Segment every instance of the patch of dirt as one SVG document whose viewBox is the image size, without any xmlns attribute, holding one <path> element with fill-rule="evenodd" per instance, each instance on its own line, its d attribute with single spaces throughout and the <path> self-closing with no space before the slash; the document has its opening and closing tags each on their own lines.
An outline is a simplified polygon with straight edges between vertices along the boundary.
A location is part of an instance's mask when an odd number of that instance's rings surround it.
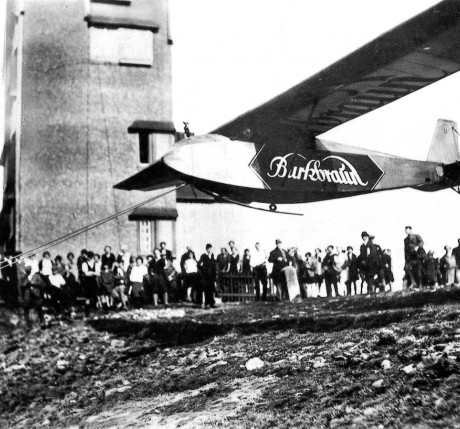
<svg viewBox="0 0 460 429">
<path fill-rule="evenodd" d="M 415 427 L 458 428 L 460 411 L 460 307 L 452 291 L 432 300 L 436 305 L 426 299 L 436 294 L 424 294 L 425 305 L 402 306 L 404 296 L 333 300 L 314 300 L 298 304 L 280 303 L 276 304 L 228 305 L 214 311 L 186 308 L 185 313 L 166 322 L 159 317 L 151 318 L 148 312 L 115 318 L 101 318 L 91 321 L 90 327 L 84 320 L 54 321 L 49 329 L 25 332 L 20 322 L 11 333 L 0 336 L 0 427 L 17 428 L 216 428 L 283 428 L 298 427 L 321 428 Z M 381 303 L 378 311 L 372 312 L 366 303 L 377 299 Z M 253 357 L 259 364 L 253 367 L 246 366 Z M 422 298 L 410 295 L 412 302 L 419 303 Z"/>
</svg>

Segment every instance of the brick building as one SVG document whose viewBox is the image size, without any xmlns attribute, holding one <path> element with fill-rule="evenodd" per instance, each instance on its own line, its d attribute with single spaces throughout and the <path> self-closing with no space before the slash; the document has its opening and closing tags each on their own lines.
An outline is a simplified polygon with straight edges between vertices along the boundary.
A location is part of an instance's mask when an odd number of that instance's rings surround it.
<svg viewBox="0 0 460 429">
<path fill-rule="evenodd" d="M 7 0 L 5 60 L 5 143 L 0 163 L 4 166 L 4 198 L 0 221 L 0 246 L 5 250 L 26 251 L 151 197 L 156 193 L 114 191 L 113 185 L 128 177 L 163 155 L 175 141 L 175 130 L 172 121 L 171 71 L 171 38 L 169 32 L 168 0 Z M 104 244 L 110 244 L 116 252 L 121 244 L 126 244 L 133 253 L 149 254 L 154 244 L 164 240 L 174 249 L 175 239 L 176 201 L 173 193 L 149 205 L 55 247 L 54 251 L 63 254 L 85 248 L 102 251 Z"/>
</svg>

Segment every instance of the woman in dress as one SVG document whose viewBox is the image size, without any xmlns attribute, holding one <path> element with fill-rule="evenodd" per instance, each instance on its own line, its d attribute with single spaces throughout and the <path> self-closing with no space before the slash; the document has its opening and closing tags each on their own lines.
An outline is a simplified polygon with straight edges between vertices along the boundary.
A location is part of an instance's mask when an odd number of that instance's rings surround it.
<svg viewBox="0 0 460 429">
<path fill-rule="evenodd" d="M 147 267 L 143 263 L 143 257 L 138 256 L 135 261 L 135 265 L 133 265 L 130 274 L 129 279 L 131 287 L 131 294 L 133 303 L 136 308 L 140 308 L 145 298 L 144 288 L 143 283 L 144 275 L 147 275 L 148 273 Z"/>
<path fill-rule="evenodd" d="M 229 272 L 232 274 L 236 274 L 239 272 L 240 258 L 238 250 L 236 247 L 232 247 L 232 252 L 230 256 L 230 265 Z"/>
</svg>

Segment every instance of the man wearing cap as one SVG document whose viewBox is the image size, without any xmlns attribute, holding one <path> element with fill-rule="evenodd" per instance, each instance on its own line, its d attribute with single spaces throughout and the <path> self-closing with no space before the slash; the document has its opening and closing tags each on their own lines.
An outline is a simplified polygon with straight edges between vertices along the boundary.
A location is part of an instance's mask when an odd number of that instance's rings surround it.
<svg viewBox="0 0 460 429">
<path fill-rule="evenodd" d="M 214 297 L 217 274 L 216 266 L 216 262 L 212 250 L 212 245 L 208 243 L 206 246 L 206 252 L 202 254 L 198 264 L 203 281 L 204 296 L 205 302 L 204 301 L 205 308 L 211 307 L 212 308 L 214 307 L 215 303 Z"/>
<path fill-rule="evenodd" d="M 421 274 L 422 264 L 421 262 L 426 254 L 423 249 L 424 245 L 424 242 L 421 236 L 412 232 L 412 226 L 406 226 L 405 231 L 407 235 L 404 241 L 405 267 L 404 266 L 405 274 L 405 280 L 411 282 L 410 287 L 414 287 L 421 286 L 422 280 L 422 272 Z"/>
<path fill-rule="evenodd" d="M 274 283 L 279 291 L 280 299 L 283 299 L 283 295 L 288 295 L 287 288 L 286 280 L 284 275 L 282 269 L 288 265 L 287 253 L 282 247 L 282 241 L 279 239 L 277 239 L 275 249 L 271 251 L 269 257 L 268 261 L 273 264 L 271 276 L 273 279 Z"/>
</svg>

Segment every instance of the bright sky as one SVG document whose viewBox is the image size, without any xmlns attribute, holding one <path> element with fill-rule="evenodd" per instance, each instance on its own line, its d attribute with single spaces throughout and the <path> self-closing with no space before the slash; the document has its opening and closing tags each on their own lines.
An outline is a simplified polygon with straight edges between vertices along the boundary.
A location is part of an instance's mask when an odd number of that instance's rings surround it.
<svg viewBox="0 0 460 429">
<path fill-rule="evenodd" d="M 382 3 L 363 0 L 327 0 L 317 1 L 295 0 L 169 0 L 173 41 L 173 96 L 175 125 L 179 130 L 183 121 L 189 121 L 191 130 L 197 134 L 205 133 L 269 99 L 334 62 L 386 31 L 436 3 L 431 0 L 388 0 Z M 434 248 L 440 257 L 444 243 L 455 244 L 460 234 L 457 217 L 460 210 L 460 197 L 450 190 L 429 194 L 411 190 L 403 190 L 335 201 L 288 207 L 293 211 L 306 213 L 302 219 L 269 214 L 258 215 L 262 226 L 266 221 L 280 237 L 286 238 L 286 244 L 297 244 L 303 251 L 331 243 L 344 246 L 349 243 L 358 246 L 360 232 L 365 229 L 376 234 L 377 240 L 382 246 L 394 249 L 398 278 L 401 271 L 403 229 L 406 224 L 413 224 L 415 230 L 424 236 L 427 248 Z M 334 130 L 325 135 L 327 139 L 421 160 L 426 158 L 437 118 L 460 120 L 460 73 Z M 241 225 L 243 225 L 247 209 L 241 209 Z M 250 234 L 251 229 L 246 224 L 244 228 Z"/>
<path fill-rule="evenodd" d="M 173 71 L 174 117 L 177 129 L 185 121 L 190 122 L 190 129 L 198 134 L 206 133 L 305 79 L 388 30 L 430 7 L 438 1 L 423 0 L 374 2 L 366 0 L 328 0 L 316 1 L 294 0 L 170 0 L 173 40 Z M 404 227 L 408 223 L 425 238 L 427 250 L 432 247 L 440 257 L 445 243 L 455 245 L 460 233 L 458 214 L 460 210 L 460 197 L 450 190 L 430 194 L 412 190 L 402 190 L 321 203 L 291 206 L 292 211 L 305 213 L 304 218 L 277 216 L 278 222 L 259 214 L 261 223 L 269 222 L 278 235 L 307 251 L 330 243 L 344 245 L 351 242 L 357 249 L 362 229 L 376 233 L 376 241 L 384 247 L 392 247 L 395 264 L 395 277 L 399 279 L 402 271 Z M 460 73 L 453 76 L 365 116 L 338 127 L 323 136 L 327 139 L 421 160 L 426 158 L 437 118 L 460 120 Z M 243 227 L 245 215 L 241 212 L 240 222 Z M 272 245 L 271 236 L 267 248 Z"/>
</svg>

